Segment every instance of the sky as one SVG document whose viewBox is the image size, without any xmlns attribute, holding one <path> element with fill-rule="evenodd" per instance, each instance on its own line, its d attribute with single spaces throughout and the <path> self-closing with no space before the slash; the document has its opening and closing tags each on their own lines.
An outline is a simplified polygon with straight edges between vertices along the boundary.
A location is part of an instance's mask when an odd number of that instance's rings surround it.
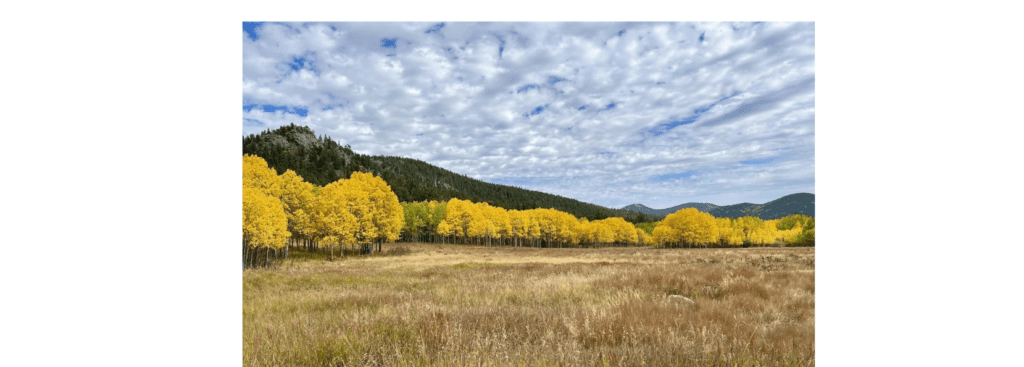
<svg viewBox="0 0 1024 367">
<path fill-rule="evenodd" d="M 309 127 L 319 136 L 324 134 L 362 154 L 398 156 L 417 159 L 479 180 L 546 192 L 617 209 L 636 202 L 659 210 L 691 201 L 727 205 L 745 202 L 764 203 L 792 193 L 815 193 L 815 35 L 813 22 L 709 23 L 422 23 L 343 22 L 337 23 L 243 23 L 242 131 L 245 136 L 292 123 Z"/>
</svg>

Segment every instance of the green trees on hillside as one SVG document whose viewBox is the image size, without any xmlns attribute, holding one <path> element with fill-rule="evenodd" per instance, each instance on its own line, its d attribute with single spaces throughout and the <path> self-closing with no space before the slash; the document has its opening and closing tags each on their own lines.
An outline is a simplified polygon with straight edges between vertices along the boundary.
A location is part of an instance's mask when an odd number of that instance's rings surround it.
<svg viewBox="0 0 1024 367">
<path fill-rule="evenodd" d="M 354 172 L 370 172 L 380 177 L 390 186 L 400 202 L 438 201 L 445 202 L 453 198 L 481 202 L 508 210 L 521 210 L 543 208 L 552 208 L 591 220 L 598 220 L 613 217 L 621 217 L 634 224 L 656 218 L 636 212 L 607 208 L 556 195 L 509 186 L 488 183 L 473 179 L 415 159 L 389 156 L 372 156 L 357 154 L 350 147 L 340 145 L 327 136 L 317 137 L 308 127 L 291 125 L 243 137 L 243 154 L 256 155 L 261 157 L 281 175 L 290 169 L 314 185 L 323 186 L 341 179 L 349 178 Z"/>
</svg>

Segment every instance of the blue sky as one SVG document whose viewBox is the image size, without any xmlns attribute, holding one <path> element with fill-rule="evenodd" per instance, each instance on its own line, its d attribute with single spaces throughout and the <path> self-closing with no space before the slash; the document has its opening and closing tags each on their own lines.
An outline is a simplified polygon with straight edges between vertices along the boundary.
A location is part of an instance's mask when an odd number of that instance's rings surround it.
<svg viewBox="0 0 1024 367">
<path fill-rule="evenodd" d="M 763 203 L 794 192 L 815 192 L 814 127 L 815 36 L 813 23 L 486 23 L 442 22 L 422 23 L 243 23 L 243 135 L 291 123 L 308 126 L 318 134 L 325 134 L 363 154 L 412 157 L 481 180 L 548 192 L 610 207 L 640 203 L 657 209 L 688 202 L 707 202 L 722 205 L 744 202 Z"/>
</svg>

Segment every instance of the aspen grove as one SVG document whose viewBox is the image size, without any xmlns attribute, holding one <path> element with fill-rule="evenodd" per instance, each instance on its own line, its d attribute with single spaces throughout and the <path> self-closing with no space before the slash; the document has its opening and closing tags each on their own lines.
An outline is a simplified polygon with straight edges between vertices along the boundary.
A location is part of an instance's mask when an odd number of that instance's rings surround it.
<svg viewBox="0 0 1024 367">
<path fill-rule="evenodd" d="M 617 216 L 593 221 L 554 209 L 508 210 L 488 204 L 453 198 L 445 202 L 435 201 L 400 203 L 388 183 L 370 173 L 353 172 L 349 179 L 340 179 L 321 187 L 305 181 L 291 169 L 279 175 L 259 156 L 243 155 L 243 268 L 271 266 L 279 259 L 288 257 L 288 247 L 300 246 L 309 251 L 325 251 L 333 259 L 336 250 L 350 249 L 364 255 L 379 252 L 384 242 L 430 242 L 495 246 L 538 247 L 598 247 L 621 246 L 692 247 L 727 247 L 781 245 L 814 246 L 814 218 L 796 214 L 781 219 L 765 220 L 756 217 L 718 218 L 693 208 L 682 209 L 667 216 L 661 222 L 632 224 Z"/>
<path fill-rule="evenodd" d="M 356 248 L 364 254 L 380 251 L 380 244 L 397 240 L 403 224 L 403 212 L 397 198 L 385 181 L 368 173 L 356 172 L 348 179 L 341 179 L 322 187 L 305 182 L 291 170 L 279 175 L 259 156 L 243 155 L 243 268 L 272 266 L 276 260 L 287 256 L 289 246 L 301 246 L 307 249 L 328 251 L 333 259 L 335 249 Z"/>
<path fill-rule="evenodd" d="M 405 213 L 405 226 L 400 240 L 410 242 L 431 242 L 493 246 L 542 247 L 598 247 L 621 246 L 690 247 L 727 247 L 785 245 L 813 246 L 814 218 L 802 215 L 792 215 L 781 219 L 765 220 L 755 217 L 717 218 L 693 208 L 683 209 L 669 215 L 662 222 L 632 224 L 618 217 L 592 221 L 553 209 L 507 210 L 484 203 L 476 203 L 455 198 L 445 202 L 433 201 L 401 204 Z"/>
</svg>

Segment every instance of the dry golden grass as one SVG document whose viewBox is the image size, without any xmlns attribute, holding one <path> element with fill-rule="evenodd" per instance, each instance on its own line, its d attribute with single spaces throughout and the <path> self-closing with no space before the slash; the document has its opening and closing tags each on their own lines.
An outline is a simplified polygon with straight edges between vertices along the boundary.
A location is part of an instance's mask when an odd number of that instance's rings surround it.
<svg viewBox="0 0 1024 367">
<path fill-rule="evenodd" d="M 814 248 L 686 249 L 620 248 L 584 249 L 546 249 L 424 244 L 399 244 L 413 250 L 409 255 L 388 257 L 350 258 L 332 262 L 315 259 L 293 260 L 274 270 L 245 270 L 243 298 L 243 364 L 253 366 L 315 366 L 498 365 L 737 366 L 814 365 Z M 695 301 L 692 306 L 668 300 L 668 295 L 683 295 Z"/>
</svg>

